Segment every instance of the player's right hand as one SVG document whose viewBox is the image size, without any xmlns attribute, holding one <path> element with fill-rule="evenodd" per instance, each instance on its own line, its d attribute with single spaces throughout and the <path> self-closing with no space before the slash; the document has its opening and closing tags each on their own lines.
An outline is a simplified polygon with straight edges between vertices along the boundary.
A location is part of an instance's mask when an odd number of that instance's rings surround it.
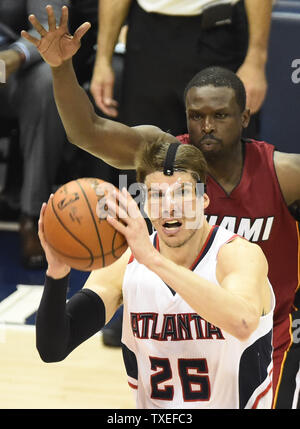
<svg viewBox="0 0 300 429">
<path fill-rule="evenodd" d="M 56 27 L 56 18 L 52 6 L 48 5 L 46 9 L 48 17 L 48 21 L 49 31 L 45 29 L 34 15 L 30 15 L 28 19 L 36 30 L 41 35 L 41 39 L 34 37 L 24 30 L 22 30 L 21 35 L 30 42 L 35 45 L 45 62 L 46 62 L 52 67 L 58 67 L 65 61 L 73 57 L 80 47 L 80 41 L 84 34 L 88 31 L 91 26 L 92 25 L 88 22 L 83 23 L 75 32 L 73 36 L 69 34 L 68 25 L 68 8 L 65 6 L 62 7 L 62 13 L 59 25 Z"/>
<path fill-rule="evenodd" d="M 53 198 L 53 194 L 51 194 L 48 203 L 43 203 L 41 208 L 40 215 L 38 223 L 38 235 L 48 263 L 48 268 L 46 274 L 51 277 L 55 279 L 63 278 L 70 272 L 71 268 L 64 263 L 60 261 L 59 257 L 51 248 L 48 244 L 45 238 L 44 231 L 44 217 L 47 204 L 51 203 L 51 199 Z"/>
</svg>

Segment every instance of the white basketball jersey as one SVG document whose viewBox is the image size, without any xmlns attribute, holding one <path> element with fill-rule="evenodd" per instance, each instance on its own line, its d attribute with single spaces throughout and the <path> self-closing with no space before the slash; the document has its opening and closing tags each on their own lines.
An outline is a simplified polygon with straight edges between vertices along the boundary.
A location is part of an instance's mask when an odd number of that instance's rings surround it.
<svg viewBox="0 0 300 429">
<path fill-rule="evenodd" d="M 135 260 L 131 258 L 125 272 L 123 287 L 124 308 L 123 319 L 122 349 L 129 383 L 135 393 L 137 408 L 172 408 L 176 409 L 209 408 L 227 409 L 248 408 L 271 408 L 272 398 L 272 340 L 273 312 L 275 300 L 271 285 L 272 309 L 268 314 L 261 317 L 258 327 L 247 340 L 241 341 L 226 332 L 202 319 L 182 298 L 165 284 L 157 275 Z M 206 242 L 191 269 L 200 276 L 217 284 L 216 273 L 217 255 L 220 248 L 233 237 L 232 232 L 217 226 L 212 228 Z M 154 246 L 158 248 L 158 237 L 155 232 L 150 238 L 153 242 Z"/>
</svg>

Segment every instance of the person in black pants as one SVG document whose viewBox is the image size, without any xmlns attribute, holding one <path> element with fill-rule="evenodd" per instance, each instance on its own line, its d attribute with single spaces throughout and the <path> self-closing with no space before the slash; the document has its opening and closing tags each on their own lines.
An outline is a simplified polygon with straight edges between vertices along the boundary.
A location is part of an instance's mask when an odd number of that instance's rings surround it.
<svg viewBox="0 0 300 429">
<path fill-rule="evenodd" d="M 174 1 L 173 10 L 168 13 L 167 7 L 160 11 L 155 1 L 137 0 L 125 0 L 121 2 L 108 0 L 100 0 L 99 5 L 99 22 L 98 47 L 91 85 L 91 92 L 99 108 L 108 116 L 115 117 L 121 122 L 131 126 L 147 123 L 158 127 L 175 135 L 186 133 L 186 122 L 183 92 L 186 84 L 198 71 L 212 65 L 225 67 L 237 73 L 242 80 L 246 88 L 248 104 L 252 114 L 257 113 L 265 97 L 267 86 L 265 70 L 272 5 L 272 0 L 256 1 L 241 0 L 227 3 L 236 3 L 224 5 L 213 2 L 213 7 L 208 7 L 212 2 L 208 0 L 206 6 L 202 11 L 195 0 L 192 11 L 181 11 L 180 6 L 181 0 Z M 118 34 L 125 21 L 128 28 L 121 98 L 121 102 L 117 104 L 113 98 L 114 73 L 111 66 L 111 59 Z M 254 116 L 253 126 L 248 129 L 248 137 L 257 138 L 258 122 Z"/>
</svg>

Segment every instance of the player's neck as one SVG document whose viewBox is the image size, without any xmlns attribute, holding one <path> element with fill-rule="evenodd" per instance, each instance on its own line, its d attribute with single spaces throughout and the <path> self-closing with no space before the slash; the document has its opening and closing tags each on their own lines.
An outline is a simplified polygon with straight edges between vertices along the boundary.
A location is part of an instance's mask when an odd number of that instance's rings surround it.
<svg viewBox="0 0 300 429">
<path fill-rule="evenodd" d="M 210 233 L 212 228 L 204 218 L 203 226 L 199 229 L 196 230 L 194 235 L 184 244 L 178 248 L 178 247 L 173 248 L 168 246 L 160 239 L 160 253 L 177 264 L 185 267 L 190 268 L 193 264 L 200 253 Z"/>
<path fill-rule="evenodd" d="M 208 162 L 209 173 L 223 188 L 228 194 L 236 187 L 240 180 L 242 174 L 244 161 L 243 150 L 243 145 L 242 143 L 237 146 L 236 150 L 224 156 L 210 160 L 207 160 Z"/>
</svg>

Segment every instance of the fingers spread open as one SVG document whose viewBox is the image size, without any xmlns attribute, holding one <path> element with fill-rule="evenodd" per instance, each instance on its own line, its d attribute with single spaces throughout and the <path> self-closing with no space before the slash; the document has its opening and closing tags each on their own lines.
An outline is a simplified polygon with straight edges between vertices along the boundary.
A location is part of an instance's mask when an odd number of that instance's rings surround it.
<svg viewBox="0 0 300 429">
<path fill-rule="evenodd" d="M 60 27 L 65 29 L 66 32 L 68 32 L 68 8 L 67 6 L 63 6 L 62 9 L 60 21 L 59 25 Z"/>
<path fill-rule="evenodd" d="M 47 13 L 48 15 L 48 19 L 49 31 L 54 31 L 56 28 L 56 19 L 53 8 L 51 5 L 47 5 L 49 6 L 46 6 Z"/>
<path fill-rule="evenodd" d="M 44 27 L 43 27 L 35 16 L 36 15 L 31 14 L 28 19 L 32 25 L 42 37 L 46 35 L 47 33 L 47 32 Z"/>
<path fill-rule="evenodd" d="M 88 22 L 86 22 L 81 25 L 80 26 L 75 32 L 73 37 L 79 42 L 86 32 L 91 28 L 91 24 Z"/>
<path fill-rule="evenodd" d="M 26 39 L 30 42 L 37 47 L 40 43 L 40 39 L 38 39 L 30 35 L 27 31 L 23 30 L 21 32 L 21 36 Z"/>
</svg>

